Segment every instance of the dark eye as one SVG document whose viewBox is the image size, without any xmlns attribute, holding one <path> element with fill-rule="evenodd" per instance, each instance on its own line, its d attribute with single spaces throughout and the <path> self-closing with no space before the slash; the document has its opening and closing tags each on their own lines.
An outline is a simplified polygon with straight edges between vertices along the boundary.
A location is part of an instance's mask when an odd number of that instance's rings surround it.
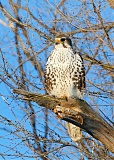
<svg viewBox="0 0 114 160">
<path fill-rule="evenodd" d="M 63 43 L 66 39 L 65 38 L 61 38 L 61 40 Z"/>
</svg>

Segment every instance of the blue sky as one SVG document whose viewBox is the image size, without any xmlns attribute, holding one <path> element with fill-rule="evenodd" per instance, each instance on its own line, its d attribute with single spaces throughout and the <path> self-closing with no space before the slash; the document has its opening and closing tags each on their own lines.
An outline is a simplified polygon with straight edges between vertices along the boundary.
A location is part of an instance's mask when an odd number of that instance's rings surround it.
<svg viewBox="0 0 114 160">
<path fill-rule="evenodd" d="M 26 156 L 33 156 L 33 152 L 26 146 L 22 140 L 25 135 L 21 132 L 20 128 L 23 127 L 26 131 L 28 136 L 31 140 L 30 141 L 34 144 L 30 135 L 32 132 L 32 130 L 29 118 L 30 111 L 25 103 L 20 100 L 14 100 L 15 95 L 12 92 L 12 88 L 8 87 L 7 85 L 0 81 L 0 104 L 1 110 L 0 115 L 6 117 L 14 123 L 14 127 L 9 123 L 3 121 L 3 117 L 0 117 L 0 153 L 4 152 L 6 155 L 6 159 L 13 159 L 13 156 L 8 156 L 9 154 L 13 155 L 19 150 L 18 155 L 25 154 L 24 160 L 35 159 L 37 158 L 29 158 Z M 91 106 L 97 109 L 100 108 L 109 118 L 112 117 L 113 110 L 112 107 L 114 104 L 113 98 L 109 95 L 101 90 L 105 88 L 108 92 L 108 88 L 113 91 L 113 85 L 107 83 L 112 83 L 112 80 L 110 76 L 107 76 L 107 71 L 102 70 L 102 68 L 96 65 L 93 65 L 86 76 L 87 90 L 89 91 L 100 92 L 100 95 L 96 96 L 90 96 L 87 94 L 84 98 Z M 77 30 L 76 26 L 77 27 L 81 28 L 90 26 L 95 24 L 99 24 L 97 15 L 93 13 L 93 8 L 89 1 L 86 4 L 85 9 L 82 1 L 66 1 L 64 8 L 60 7 L 60 11 L 64 11 L 64 14 L 67 15 L 67 19 L 63 18 L 62 19 L 59 13 L 56 18 L 59 20 L 56 23 L 56 31 L 61 31 L 68 32 Z M 14 34 L 11 29 L 1 24 L 0 25 L 1 32 L 0 37 L 0 46 L 3 56 L 0 53 L 0 76 L 6 78 L 7 82 L 16 87 L 16 84 L 6 77 L 6 76 L 3 72 L 3 68 L 4 64 L 2 59 L 4 55 L 6 65 L 6 69 L 10 75 L 15 71 L 13 77 L 16 81 L 16 74 L 19 79 L 20 76 L 19 69 L 15 70 L 16 67 L 18 67 L 17 51 L 15 47 L 15 39 Z M 35 1 L 37 0 L 29 1 L 24 1 L 20 2 L 23 7 L 28 7 L 37 19 L 40 19 L 44 24 L 49 26 L 50 28 L 54 27 L 53 21 L 55 17 L 53 16 L 58 13 L 55 8 L 60 1 L 59 0 L 53 1 Z M 74 46 L 78 50 L 82 50 L 81 54 L 88 53 L 88 55 L 92 57 L 95 51 L 99 44 L 99 40 L 102 36 L 103 32 L 99 29 L 97 33 L 92 32 L 87 34 L 82 32 L 76 34 L 72 37 Z M 60 140 L 62 139 L 65 143 L 66 141 L 74 145 L 75 145 L 71 140 L 68 135 L 65 126 L 64 122 L 56 119 L 56 117 L 53 113 L 49 112 L 48 116 L 49 130 L 48 139 L 54 138 L 56 140 Z M 20 44 L 20 50 L 22 57 L 23 61 L 28 61 L 23 65 L 29 81 L 35 85 L 33 87 L 30 83 L 26 83 L 29 89 L 29 91 L 33 91 L 39 93 L 44 93 L 43 86 L 38 78 L 38 73 L 35 69 L 24 53 Z M 28 29 L 28 34 L 32 47 L 34 53 L 38 52 L 48 44 L 51 42 L 38 35 L 34 30 Z M 39 106 L 34 103 L 32 103 L 36 116 L 37 132 L 40 137 L 44 136 L 45 130 L 45 109 Z M 106 63 L 110 62 L 110 64 L 114 65 L 114 57 L 112 52 L 108 46 L 106 39 L 103 39 L 103 47 L 100 48 L 96 57 L 97 60 L 100 60 Z M 79 156 L 78 150 L 74 146 L 61 149 L 61 150 L 50 153 L 49 158 L 51 159 L 55 154 L 55 157 L 60 156 L 61 151 L 63 154 L 60 159 L 66 160 L 72 157 L 72 159 L 78 160 Z M 52 38 L 55 36 L 49 34 L 51 33 L 40 25 L 34 20 L 30 16 L 27 12 L 20 8 L 19 15 L 23 23 L 27 23 L 47 34 Z M 110 8 L 110 7 L 105 0 L 101 5 L 100 12 L 105 23 L 114 22 L 114 10 Z M 53 45 L 50 46 L 36 57 L 40 62 L 45 69 L 46 60 L 49 55 L 50 51 L 53 49 Z M 14 13 L 9 5 L 8 1 L 0 0 L 4 6 L 13 17 Z M 31 52 L 31 49 L 22 33 L 21 29 L 19 29 L 19 33 L 26 48 Z M 53 147 L 59 146 L 59 144 L 51 144 L 50 142 L 48 150 L 51 151 Z M 110 32 L 110 36 L 114 44 L 113 37 L 114 37 L 113 28 Z M 1 12 L 0 19 L 8 23 Z M 85 68 L 88 69 L 88 62 L 85 61 Z M 100 1 L 96 0 L 96 6 L 98 7 Z M 107 61 L 103 59 L 105 53 L 107 57 Z M 19 139 L 16 134 L 19 134 L 21 138 Z M 22 159 L 21 157 L 17 157 L 18 160 Z M 73 20 L 70 18 L 73 16 Z M 104 88 L 103 85 L 107 85 Z M 69 152 L 69 158 L 67 155 Z M 0 159 L 4 159 L 1 156 Z"/>
</svg>

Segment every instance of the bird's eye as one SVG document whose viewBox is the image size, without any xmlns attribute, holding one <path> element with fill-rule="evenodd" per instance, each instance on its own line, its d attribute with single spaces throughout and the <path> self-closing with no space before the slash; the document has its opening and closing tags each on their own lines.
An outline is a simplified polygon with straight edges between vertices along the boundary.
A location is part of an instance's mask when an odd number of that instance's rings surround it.
<svg viewBox="0 0 114 160">
<path fill-rule="evenodd" d="M 61 40 L 63 43 L 66 39 L 65 38 L 61 38 Z"/>
</svg>

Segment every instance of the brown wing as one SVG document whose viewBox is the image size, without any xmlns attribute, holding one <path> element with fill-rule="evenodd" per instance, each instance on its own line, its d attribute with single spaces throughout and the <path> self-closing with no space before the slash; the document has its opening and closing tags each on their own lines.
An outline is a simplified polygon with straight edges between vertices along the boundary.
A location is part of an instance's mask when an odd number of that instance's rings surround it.
<svg viewBox="0 0 114 160">
<path fill-rule="evenodd" d="M 56 71 L 52 64 L 50 63 L 52 56 L 53 52 L 53 50 L 48 58 L 49 62 L 47 60 L 47 62 L 44 74 L 44 84 L 46 92 L 49 94 L 52 89 L 53 91 L 53 85 L 56 85 L 56 81 L 55 76 Z"/>
<path fill-rule="evenodd" d="M 73 71 L 73 75 L 72 79 L 75 87 L 79 89 L 79 90 L 81 93 L 84 89 L 85 91 L 85 72 L 83 60 L 80 54 L 78 53 L 75 54 L 76 58 L 76 62 L 74 62 L 73 66 L 74 70 Z"/>
</svg>

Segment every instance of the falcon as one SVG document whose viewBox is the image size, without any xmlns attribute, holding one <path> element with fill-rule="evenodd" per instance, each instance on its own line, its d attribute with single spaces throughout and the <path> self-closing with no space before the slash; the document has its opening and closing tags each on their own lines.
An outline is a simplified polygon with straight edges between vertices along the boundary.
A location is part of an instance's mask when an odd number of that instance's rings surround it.
<svg viewBox="0 0 114 160">
<path fill-rule="evenodd" d="M 54 96 L 60 98 L 65 98 L 67 99 L 72 98 L 76 98 L 76 97 L 80 99 L 82 98 L 85 88 L 85 74 L 83 60 L 80 54 L 73 51 L 72 42 L 70 38 L 64 34 L 59 34 L 59 35 L 55 37 L 55 43 L 54 48 L 47 60 L 45 72 L 45 83 L 44 81 L 46 91 L 50 96 Z M 70 123 L 66 122 L 66 127 L 67 125 L 68 132 L 72 140 L 76 142 L 82 138 L 82 133 L 79 127 L 76 126 Z"/>
</svg>

